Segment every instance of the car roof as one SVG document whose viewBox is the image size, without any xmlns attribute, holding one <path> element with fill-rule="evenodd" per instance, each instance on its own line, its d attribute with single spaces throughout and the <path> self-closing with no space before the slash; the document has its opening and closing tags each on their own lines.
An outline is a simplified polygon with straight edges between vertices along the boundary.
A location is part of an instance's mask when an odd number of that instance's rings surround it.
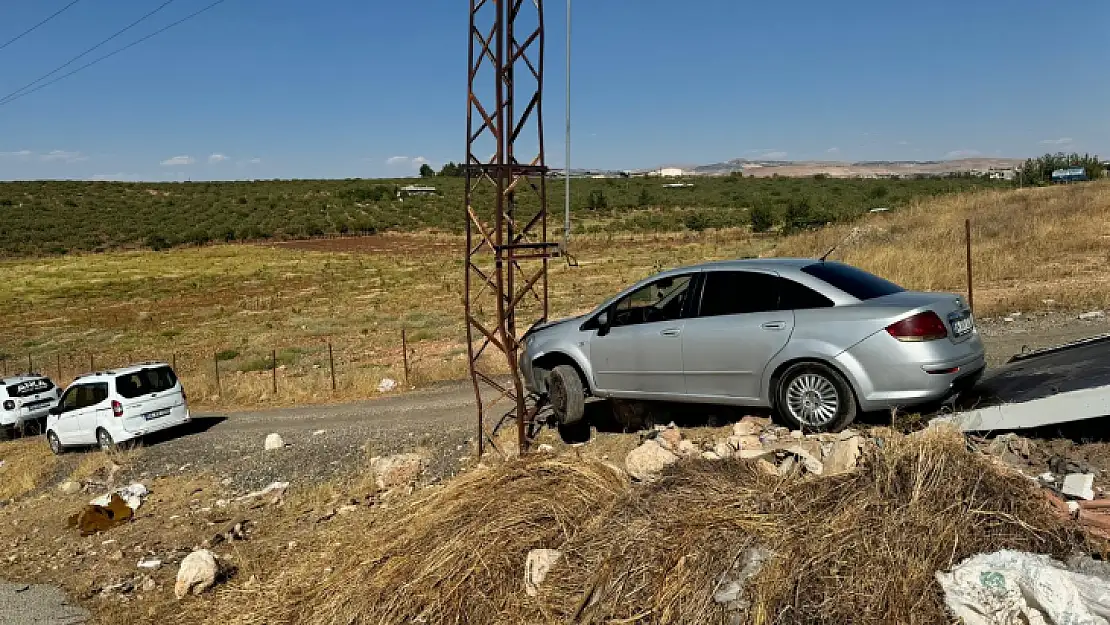
<svg viewBox="0 0 1110 625">
<path fill-rule="evenodd" d="M 152 361 L 113 369 L 87 373 L 76 377 L 74 382 L 84 381 L 86 382 L 95 379 L 131 374 L 146 369 L 153 367 L 169 367 L 170 365 L 164 362 Z"/>
<path fill-rule="evenodd" d="M 49 379 L 47 376 L 36 373 L 31 373 L 27 374 L 18 374 L 0 379 L 0 386 L 6 386 L 30 380 L 43 379 Z"/>
<path fill-rule="evenodd" d="M 643 282 L 662 277 L 700 271 L 741 270 L 759 270 L 766 271 L 797 270 L 816 263 L 825 262 L 833 263 L 835 261 L 824 261 L 812 258 L 776 258 L 755 258 L 712 261 L 699 264 L 682 266 L 658 273 L 646 278 Z"/>
</svg>

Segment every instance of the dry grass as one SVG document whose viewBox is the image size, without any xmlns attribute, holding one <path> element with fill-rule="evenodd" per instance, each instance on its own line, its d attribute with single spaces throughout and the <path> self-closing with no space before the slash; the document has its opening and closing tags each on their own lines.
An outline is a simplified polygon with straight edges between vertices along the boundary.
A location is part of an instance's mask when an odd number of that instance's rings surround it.
<svg viewBox="0 0 1110 625">
<path fill-rule="evenodd" d="M 784 239 L 774 253 L 786 256 L 819 255 L 859 227 L 858 235 L 841 245 L 832 256 L 887 277 L 912 289 L 966 292 L 965 219 L 972 219 L 974 286 L 977 313 L 984 315 L 1051 308 L 1044 300 L 1055 300 L 1057 306 L 1070 309 L 1110 308 L 1110 183 L 1005 191 L 988 191 L 919 201 L 904 210 L 872 217 L 852 226 L 842 226 Z"/>
<path fill-rule="evenodd" d="M 911 437 L 890 436 L 882 448 L 872 450 L 860 471 L 845 476 L 807 480 L 766 476 L 744 462 L 682 462 L 652 486 L 632 486 L 605 465 L 594 461 L 536 457 L 469 473 L 396 509 L 327 530 L 303 548 L 307 556 L 290 561 L 256 587 L 235 580 L 220 589 L 213 601 L 191 602 L 169 620 L 235 624 L 536 623 L 931 623 L 948 621 L 933 575 L 973 554 L 1007 548 L 1064 556 L 1080 541 L 1077 535 L 1057 519 L 1030 482 L 967 450 L 962 436 L 951 432 L 932 432 Z M 775 555 L 744 592 L 753 607 L 737 620 L 711 598 L 720 581 L 746 548 L 759 545 Z M 527 598 L 522 587 L 525 556 L 533 548 L 558 548 L 566 554 L 548 577 L 538 599 Z M 333 543 L 332 573 L 308 554 Z"/>
<path fill-rule="evenodd" d="M 4 462 L 0 469 L 0 501 L 18 498 L 40 487 L 52 474 L 58 461 L 49 448 L 41 439 L 35 438 L 0 443 L 0 461 Z"/>
<path fill-rule="evenodd" d="M 10 321 L 0 329 L 0 350 L 7 370 L 24 369 L 29 351 L 37 368 L 66 382 L 89 368 L 90 352 L 97 368 L 143 359 L 176 359 L 192 401 L 208 408 L 314 403 L 373 397 L 382 378 L 404 381 L 400 332 L 407 327 L 412 359 L 410 386 L 463 377 L 467 372 L 462 315 L 462 267 L 460 239 L 445 235 L 386 235 L 340 251 L 311 251 L 288 247 L 231 245 L 157 252 L 128 252 L 0 262 L 0 279 L 9 287 L 0 294 L 0 314 Z M 1110 306 L 1110 182 L 1056 188 L 982 192 L 924 200 L 907 208 L 859 222 L 860 235 L 833 255 L 917 289 L 964 290 L 963 218 L 973 217 L 975 234 L 976 308 L 981 315 L 1043 308 L 1047 298 L 1068 309 Z M 585 312 L 619 288 L 661 269 L 708 260 L 765 255 L 817 256 L 852 230 L 847 225 L 781 239 L 735 230 L 657 235 L 585 236 L 576 239 L 577 269 L 553 262 L 550 283 L 553 317 Z M 278 350 L 278 393 L 266 364 L 272 350 Z M 335 349 L 337 391 L 332 392 L 327 342 Z M 220 384 L 215 379 L 215 353 L 224 351 Z"/>
</svg>

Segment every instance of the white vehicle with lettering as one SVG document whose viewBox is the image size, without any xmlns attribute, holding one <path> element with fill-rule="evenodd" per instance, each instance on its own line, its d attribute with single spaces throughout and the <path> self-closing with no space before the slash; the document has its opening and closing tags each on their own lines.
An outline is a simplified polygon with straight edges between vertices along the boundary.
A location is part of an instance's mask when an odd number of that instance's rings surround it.
<svg viewBox="0 0 1110 625">
<path fill-rule="evenodd" d="M 23 423 L 42 419 L 48 416 L 49 409 L 56 405 L 62 392 L 48 377 L 36 374 L 24 374 L 0 379 L 0 428 L 5 430 L 19 426 Z"/>
<path fill-rule="evenodd" d="M 63 453 L 66 447 L 98 445 L 102 450 L 112 450 L 116 445 L 129 442 L 151 433 L 187 423 L 191 420 L 185 392 L 172 368 L 167 364 L 154 362 L 80 376 L 66 390 L 56 407 L 52 408 L 47 423 L 47 441 L 55 454 Z"/>
</svg>

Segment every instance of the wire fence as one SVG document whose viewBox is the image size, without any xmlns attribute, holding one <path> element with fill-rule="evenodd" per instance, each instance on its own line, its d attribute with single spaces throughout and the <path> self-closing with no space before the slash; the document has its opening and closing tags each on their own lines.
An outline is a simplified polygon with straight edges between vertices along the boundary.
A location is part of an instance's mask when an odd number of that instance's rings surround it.
<svg viewBox="0 0 1110 625">
<path fill-rule="evenodd" d="M 192 402 L 212 406 L 236 406 L 365 398 L 421 386 L 432 382 L 465 377 L 469 368 L 464 346 L 445 349 L 440 345 L 413 343 L 409 329 L 401 329 L 394 347 L 375 350 L 353 341 L 349 345 L 327 340 L 311 345 L 261 347 L 257 345 L 198 349 L 181 346 L 175 349 L 122 351 L 30 350 L 23 354 L 0 353 L 0 374 L 6 377 L 30 373 L 49 377 L 58 385 L 64 387 L 83 375 L 146 362 L 165 362 L 174 368 Z"/>
</svg>

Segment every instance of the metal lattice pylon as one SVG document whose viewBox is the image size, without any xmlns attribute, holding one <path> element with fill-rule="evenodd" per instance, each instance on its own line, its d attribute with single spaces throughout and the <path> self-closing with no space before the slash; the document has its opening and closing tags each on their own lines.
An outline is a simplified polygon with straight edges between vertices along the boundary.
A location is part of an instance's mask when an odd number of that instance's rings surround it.
<svg viewBox="0 0 1110 625">
<path fill-rule="evenodd" d="M 546 182 L 542 116 L 544 30 L 542 0 L 471 0 L 467 111 L 466 190 L 466 238 L 465 303 L 470 369 L 477 401 L 480 455 L 492 437 L 486 428 L 489 412 L 500 400 L 507 400 L 518 424 L 518 442 L 522 452 L 528 448 L 528 430 L 535 415 L 522 384 L 518 362 L 520 332 L 548 316 L 548 262 L 558 254 L 558 245 L 548 241 Z"/>
</svg>

